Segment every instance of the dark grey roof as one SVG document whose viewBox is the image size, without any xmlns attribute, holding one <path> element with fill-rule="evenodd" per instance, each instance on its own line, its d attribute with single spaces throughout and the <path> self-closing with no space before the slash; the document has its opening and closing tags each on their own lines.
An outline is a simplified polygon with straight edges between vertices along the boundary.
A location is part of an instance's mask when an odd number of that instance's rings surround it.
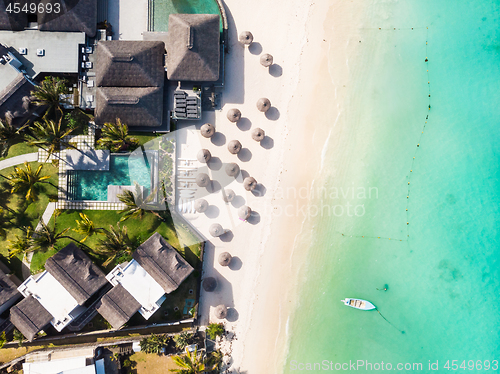
<svg viewBox="0 0 500 374">
<path fill-rule="evenodd" d="M 0 30 L 21 31 L 25 29 L 28 25 L 28 19 L 27 14 L 22 12 L 17 13 L 7 13 L 6 9 L 6 5 L 13 2 L 0 1 Z"/>
<path fill-rule="evenodd" d="M 20 73 L 0 94 L 0 118 L 5 118 L 7 112 L 11 112 L 15 120 L 21 122 L 35 112 L 38 108 L 32 105 L 28 108 L 23 107 L 23 97 L 31 97 L 31 92 L 34 88 L 34 85 L 30 82 Z"/>
<path fill-rule="evenodd" d="M 31 295 L 10 309 L 10 320 L 15 326 L 28 340 L 32 341 L 38 332 L 48 325 L 53 318 L 53 316 Z"/>
<path fill-rule="evenodd" d="M 87 36 L 92 37 L 96 36 L 97 20 L 97 0 L 60 0 L 58 1 L 61 5 L 61 12 L 57 13 L 40 12 L 37 16 L 39 30 L 44 31 L 75 32 L 85 32 Z M 41 0 L 40 2 L 45 4 L 50 3 L 54 4 L 54 0 Z"/>
<path fill-rule="evenodd" d="M 114 123 L 117 118 L 129 126 L 148 126 L 157 127 L 161 126 L 163 118 L 163 88 L 155 87 L 129 88 L 111 87 L 99 87 L 96 92 L 96 99 L 95 122 L 98 126 L 108 122 Z"/>
<path fill-rule="evenodd" d="M 163 87 L 164 83 L 164 60 L 165 46 L 163 42 L 159 41 L 124 41 L 116 40 L 114 41 L 102 41 L 98 43 L 96 53 L 96 85 L 108 87 Z"/>
<path fill-rule="evenodd" d="M 71 243 L 46 261 L 45 268 L 75 299 L 81 306 L 96 292 L 107 283 L 104 273 L 92 262 L 88 256 L 73 243 Z"/>
<path fill-rule="evenodd" d="M 141 306 L 137 300 L 120 284 L 119 284 L 102 297 L 102 298 L 98 303 L 96 309 L 115 329 L 119 329 L 121 327 L 139 310 Z"/>
<path fill-rule="evenodd" d="M 0 269 L 0 306 L 10 301 L 14 298 L 17 298 L 21 296 L 17 289 L 17 287 L 5 273 Z"/>
<path fill-rule="evenodd" d="M 219 15 L 205 14 L 170 14 L 167 42 L 167 76 L 169 80 L 188 81 L 217 81 L 219 77 L 220 53 L 220 26 Z"/>
<path fill-rule="evenodd" d="M 194 269 L 187 262 L 159 233 L 155 233 L 137 248 L 132 257 L 153 277 L 156 282 L 162 286 L 166 293 L 174 291 L 191 273 Z"/>
</svg>

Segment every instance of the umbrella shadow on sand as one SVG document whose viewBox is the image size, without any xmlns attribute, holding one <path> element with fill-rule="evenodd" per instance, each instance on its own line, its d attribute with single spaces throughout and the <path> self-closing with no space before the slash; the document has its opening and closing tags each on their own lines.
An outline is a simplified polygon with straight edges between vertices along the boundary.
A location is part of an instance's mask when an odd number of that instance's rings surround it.
<svg viewBox="0 0 500 374">
<path fill-rule="evenodd" d="M 252 123 L 249 118 L 243 117 L 236 123 L 236 126 L 242 131 L 248 131 L 252 127 Z"/>
<path fill-rule="evenodd" d="M 262 53 L 263 49 L 262 45 L 260 43 L 256 42 L 252 42 L 252 43 L 248 48 L 249 52 L 253 54 L 254 55 L 259 55 Z"/>
<path fill-rule="evenodd" d="M 219 157 L 211 157 L 210 161 L 207 164 L 208 168 L 215 171 L 220 170 L 222 166 L 222 162 Z"/>
<path fill-rule="evenodd" d="M 273 148 L 274 146 L 274 139 L 268 136 L 265 136 L 263 140 L 261 140 L 260 144 L 264 149 L 268 149 L 268 150 Z"/>
<path fill-rule="evenodd" d="M 243 162 L 247 162 L 251 160 L 252 156 L 252 152 L 247 148 L 242 148 L 238 154 L 237 156 L 239 160 Z"/>
<path fill-rule="evenodd" d="M 216 132 L 211 138 L 211 142 L 216 146 L 222 146 L 226 144 L 226 137 L 223 133 L 219 132 Z"/>
<path fill-rule="evenodd" d="M 240 270 L 242 266 L 242 262 L 240 258 L 236 256 L 233 256 L 229 265 L 228 266 L 230 270 L 236 271 Z"/>
<path fill-rule="evenodd" d="M 228 229 L 228 230 L 225 231 L 224 234 L 220 235 L 219 238 L 222 242 L 231 242 L 234 237 L 234 235 L 232 231 Z"/>
<path fill-rule="evenodd" d="M 274 77 L 279 77 L 283 74 L 283 70 L 281 66 L 278 64 L 274 64 L 269 67 L 269 74 Z"/>
<path fill-rule="evenodd" d="M 280 114 L 279 110 L 275 107 L 271 107 L 265 114 L 267 119 L 275 121 L 279 119 L 280 115 Z"/>
</svg>

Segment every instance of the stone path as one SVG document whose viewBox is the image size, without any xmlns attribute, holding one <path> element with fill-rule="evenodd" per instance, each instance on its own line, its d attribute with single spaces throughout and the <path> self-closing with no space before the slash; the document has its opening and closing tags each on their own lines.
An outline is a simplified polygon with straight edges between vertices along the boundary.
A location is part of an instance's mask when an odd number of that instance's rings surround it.
<svg viewBox="0 0 500 374">
<path fill-rule="evenodd" d="M 24 163 L 25 162 L 34 162 L 38 160 L 38 153 L 36 152 L 34 153 L 30 153 L 17 156 L 13 157 L 0 161 L 0 170 L 1 170 Z"/>
</svg>

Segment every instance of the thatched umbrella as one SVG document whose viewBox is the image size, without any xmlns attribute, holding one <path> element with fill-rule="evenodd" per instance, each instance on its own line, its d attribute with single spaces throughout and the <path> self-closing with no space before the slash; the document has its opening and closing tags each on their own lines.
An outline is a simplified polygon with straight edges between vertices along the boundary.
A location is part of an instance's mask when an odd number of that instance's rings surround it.
<svg viewBox="0 0 500 374">
<path fill-rule="evenodd" d="M 208 209 L 209 205 L 207 201 L 204 199 L 198 199 L 197 201 L 196 199 L 194 206 L 195 210 L 199 213 L 203 213 L 204 212 Z"/>
<path fill-rule="evenodd" d="M 228 143 L 228 149 L 231 154 L 235 154 L 239 153 L 242 147 L 241 143 L 237 140 L 233 140 Z"/>
<path fill-rule="evenodd" d="M 241 118 L 241 113 L 239 109 L 233 108 L 234 109 L 230 109 L 227 113 L 227 116 L 228 120 L 234 123 L 238 122 Z"/>
<path fill-rule="evenodd" d="M 234 163 L 230 163 L 226 165 L 225 170 L 225 171 L 228 176 L 236 176 L 239 174 L 240 170 L 238 164 Z"/>
<path fill-rule="evenodd" d="M 206 277 L 208 278 L 203 279 L 203 289 L 208 292 L 212 292 L 216 289 L 217 285 L 217 282 L 215 278 L 211 277 Z"/>
<path fill-rule="evenodd" d="M 218 258 L 218 261 L 221 266 L 227 266 L 231 263 L 232 257 L 228 252 L 224 252 L 220 254 Z"/>
<path fill-rule="evenodd" d="M 269 99 L 265 98 L 260 98 L 257 102 L 256 107 L 257 105 L 258 110 L 262 112 L 267 112 L 271 107 L 271 103 Z"/>
<path fill-rule="evenodd" d="M 214 237 L 217 237 L 223 234 L 224 232 L 224 231 L 221 225 L 217 223 L 215 223 L 211 225 L 209 229 L 209 233 Z"/>
<path fill-rule="evenodd" d="M 209 123 L 205 123 L 205 124 L 201 126 L 200 131 L 201 135 L 206 138 L 211 138 L 215 133 L 215 129 L 213 125 Z"/>
<path fill-rule="evenodd" d="M 239 208 L 238 213 L 239 218 L 244 221 L 248 219 L 250 216 L 252 212 L 251 208 L 247 206 L 244 205 Z"/>
<path fill-rule="evenodd" d="M 215 309 L 215 316 L 219 319 L 223 319 L 227 317 L 227 308 L 225 305 L 221 304 L 222 305 L 218 305 Z"/>
<path fill-rule="evenodd" d="M 198 161 L 201 163 L 208 163 L 208 162 L 211 158 L 211 154 L 209 150 L 207 149 L 202 149 L 198 152 L 197 157 Z"/>
<path fill-rule="evenodd" d="M 234 191 L 231 189 L 224 189 L 223 194 L 223 200 L 226 202 L 230 202 L 234 199 L 235 195 Z"/>
<path fill-rule="evenodd" d="M 257 181 L 252 177 L 246 177 L 243 182 L 243 187 L 244 185 L 245 190 L 249 191 L 253 191 L 256 187 L 257 185 Z"/>
<path fill-rule="evenodd" d="M 201 173 L 197 175 L 196 180 L 196 184 L 200 187 L 206 187 L 208 186 L 210 182 L 210 178 L 209 177 L 206 173 Z"/>
<path fill-rule="evenodd" d="M 244 45 L 250 46 L 252 44 L 253 40 L 253 36 L 251 32 L 247 31 L 244 31 L 240 33 L 239 38 L 239 42 Z"/>
<path fill-rule="evenodd" d="M 269 54 L 265 53 L 267 54 L 263 54 L 260 58 L 260 62 L 264 67 L 268 67 L 272 65 L 273 63 L 273 56 Z"/>
<path fill-rule="evenodd" d="M 256 141 L 260 142 L 261 141 L 265 138 L 265 131 L 260 128 L 255 128 L 252 132 L 252 138 Z"/>
</svg>

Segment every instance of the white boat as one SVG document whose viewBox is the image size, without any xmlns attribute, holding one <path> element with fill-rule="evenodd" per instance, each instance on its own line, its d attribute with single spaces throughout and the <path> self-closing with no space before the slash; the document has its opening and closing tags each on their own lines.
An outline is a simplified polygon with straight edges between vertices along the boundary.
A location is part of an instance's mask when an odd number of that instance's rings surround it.
<svg viewBox="0 0 500 374">
<path fill-rule="evenodd" d="M 370 302 L 365 300 L 359 299 L 349 298 L 345 298 L 347 299 L 341 300 L 344 304 L 353 308 L 359 309 L 362 310 L 372 310 L 377 308 Z"/>
</svg>

